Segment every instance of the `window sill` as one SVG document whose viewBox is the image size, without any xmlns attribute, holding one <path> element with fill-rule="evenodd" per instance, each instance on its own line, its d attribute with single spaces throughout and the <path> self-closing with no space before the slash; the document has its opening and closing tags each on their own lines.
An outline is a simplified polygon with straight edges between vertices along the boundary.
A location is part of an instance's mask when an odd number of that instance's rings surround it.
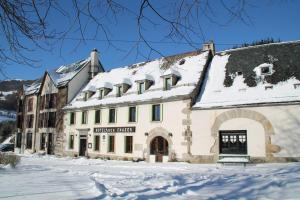
<svg viewBox="0 0 300 200">
<path fill-rule="evenodd" d="M 159 120 L 161 121 L 151 121 L 151 123 L 161 123 L 163 121 Z"/>
</svg>

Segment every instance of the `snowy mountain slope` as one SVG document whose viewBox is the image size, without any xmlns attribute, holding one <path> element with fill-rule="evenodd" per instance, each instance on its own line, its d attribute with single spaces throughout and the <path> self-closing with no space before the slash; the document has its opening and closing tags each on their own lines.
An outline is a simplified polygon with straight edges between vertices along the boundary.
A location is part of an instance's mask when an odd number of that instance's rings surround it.
<svg viewBox="0 0 300 200">
<path fill-rule="evenodd" d="M 15 170 L 8 167 L 0 167 L 0 198 L 11 199 L 124 199 L 202 199 L 300 199 L 300 164 L 296 163 L 251 165 L 246 167 L 240 166 L 223 166 L 215 164 L 208 165 L 204 164 L 172 163 L 157 163 L 153 164 L 141 162 L 137 163 L 122 161 L 107 161 L 81 158 L 77 159 L 69 158 L 58 158 L 47 156 L 30 155 L 21 158 L 21 163 Z"/>
</svg>

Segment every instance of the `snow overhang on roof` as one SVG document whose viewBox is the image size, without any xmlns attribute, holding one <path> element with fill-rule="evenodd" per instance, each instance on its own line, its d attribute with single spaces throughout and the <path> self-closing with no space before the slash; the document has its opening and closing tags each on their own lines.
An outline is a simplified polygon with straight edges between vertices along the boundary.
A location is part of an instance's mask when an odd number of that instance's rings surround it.
<svg viewBox="0 0 300 200">
<path fill-rule="evenodd" d="M 116 81 L 116 83 L 114 85 L 116 86 L 124 84 L 126 84 L 130 86 L 132 85 L 131 80 L 128 78 L 123 78 L 121 79 Z"/>
<path fill-rule="evenodd" d="M 166 70 L 161 77 L 169 76 L 173 76 L 180 77 L 181 76 L 179 72 L 177 70 L 170 68 Z"/>
<path fill-rule="evenodd" d="M 300 89 L 295 86 L 300 83 L 300 41 L 294 42 L 271 44 L 242 48 L 236 50 L 226 51 L 217 54 L 213 59 L 206 76 L 202 90 L 193 108 L 203 108 L 226 107 L 256 104 L 267 104 L 287 102 L 300 102 Z"/>
<path fill-rule="evenodd" d="M 152 75 L 146 74 L 138 74 L 135 78 L 134 82 L 135 80 L 135 82 L 148 81 L 154 81 L 154 77 L 150 76 Z"/>
</svg>

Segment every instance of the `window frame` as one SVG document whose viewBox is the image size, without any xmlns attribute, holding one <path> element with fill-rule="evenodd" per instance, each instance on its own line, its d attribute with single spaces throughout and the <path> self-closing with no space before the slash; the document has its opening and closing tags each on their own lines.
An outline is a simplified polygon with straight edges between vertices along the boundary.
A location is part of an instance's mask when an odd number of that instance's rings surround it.
<svg viewBox="0 0 300 200">
<path fill-rule="evenodd" d="M 144 93 L 146 89 L 145 88 L 145 82 L 144 81 L 142 82 L 138 82 L 138 94 L 143 94 Z M 143 91 L 142 89 L 143 87 Z M 142 87 L 141 88 L 141 86 L 142 86 Z"/>
<path fill-rule="evenodd" d="M 70 125 L 75 125 L 76 123 L 76 112 L 70 112 Z M 73 119 L 73 123 L 72 124 L 72 119 Z M 73 118 L 72 117 L 73 114 Z"/>
<path fill-rule="evenodd" d="M 33 112 L 33 97 L 32 97 L 28 99 L 27 106 L 27 112 Z"/>
<path fill-rule="evenodd" d="M 104 89 L 100 89 L 99 92 L 98 100 L 99 99 L 103 99 L 104 97 Z"/>
<path fill-rule="evenodd" d="M 26 135 L 26 149 L 32 149 L 33 145 L 33 139 L 32 141 L 33 134 L 30 132 L 29 131 Z M 28 136 L 31 135 L 31 137 Z M 30 141 L 29 139 L 30 137 Z"/>
<path fill-rule="evenodd" d="M 87 124 L 88 124 L 88 111 L 86 110 L 84 111 L 82 111 L 81 118 L 81 123 L 82 125 Z"/>
<path fill-rule="evenodd" d="M 118 97 L 121 97 L 123 95 L 123 91 L 122 90 L 123 86 L 121 85 L 117 85 L 117 87 L 116 85 L 117 90 L 116 94 L 117 92 L 116 96 Z"/>
<path fill-rule="evenodd" d="M 128 109 L 128 121 L 129 123 L 133 123 L 137 122 L 137 107 L 135 106 L 129 106 Z M 132 121 L 131 114 L 131 109 L 134 108 L 134 121 Z"/>
<path fill-rule="evenodd" d="M 98 109 L 94 111 L 94 123 L 96 124 L 100 124 L 101 122 L 101 111 L 102 110 Z M 97 115 L 98 117 L 97 112 L 99 112 L 99 121 L 95 121 L 97 120 Z"/>
<path fill-rule="evenodd" d="M 124 143 L 125 150 L 124 148 L 124 153 L 128 154 L 132 154 L 133 152 L 133 136 L 123 136 L 125 137 L 124 140 L 125 145 Z M 131 138 L 129 143 L 128 144 L 128 140 L 126 139 Z"/>
<path fill-rule="evenodd" d="M 108 144 L 108 153 L 115 153 L 115 135 L 108 135 L 108 141 L 109 139 Z M 112 140 L 114 142 L 111 143 Z M 113 137 L 113 140 L 112 139 Z"/>
<path fill-rule="evenodd" d="M 101 137 L 100 135 L 94 135 L 94 151 L 100 152 L 98 151 L 100 151 Z"/>
<path fill-rule="evenodd" d="M 162 120 L 162 104 L 154 104 L 152 105 L 151 106 L 151 121 L 154 122 L 161 122 Z M 159 117 L 158 121 L 157 119 L 154 118 L 156 118 L 155 109 L 154 111 L 155 106 L 159 106 Z"/>
<path fill-rule="evenodd" d="M 116 121 L 116 108 L 109 108 L 108 111 L 108 122 L 109 124 L 113 124 L 116 123 L 117 119 Z M 114 119 L 112 122 L 111 119 L 111 110 L 114 110 Z"/>
<path fill-rule="evenodd" d="M 165 77 L 164 80 L 164 90 L 171 90 L 172 86 L 173 86 L 172 81 L 172 77 Z"/>
</svg>

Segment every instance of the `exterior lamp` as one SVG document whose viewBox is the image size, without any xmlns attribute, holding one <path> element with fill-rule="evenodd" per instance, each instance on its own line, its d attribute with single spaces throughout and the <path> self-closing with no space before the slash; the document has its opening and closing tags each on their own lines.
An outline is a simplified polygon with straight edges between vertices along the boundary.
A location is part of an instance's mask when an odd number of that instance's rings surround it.
<svg viewBox="0 0 300 200">
<path fill-rule="evenodd" d="M 145 136 L 148 136 L 150 134 L 147 132 L 145 132 Z"/>
<path fill-rule="evenodd" d="M 169 137 L 172 137 L 173 135 L 170 131 L 168 134 Z"/>
</svg>

